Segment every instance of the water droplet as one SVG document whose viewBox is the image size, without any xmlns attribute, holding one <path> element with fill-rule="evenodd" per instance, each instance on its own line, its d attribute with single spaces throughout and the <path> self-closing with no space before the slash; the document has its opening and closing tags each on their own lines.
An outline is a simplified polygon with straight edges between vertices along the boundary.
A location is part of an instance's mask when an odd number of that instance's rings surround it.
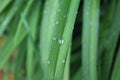
<svg viewBox="0 0 120 80">
<path fill-rule="evenodd" d="M 51 39 L 55 41 L 57 39 L 55 37 Z"/>
<path fill-rule="evenodd" d="M 67 14 L 65 14 L 64 17 L 65 18 L 69 15 Z"/>
<path fill-rule="evenodd" d="M 59 40 L 59 44 L 62 44 L 60 45 L 64 44 L 64 40 L 62 39 L 63 40 Z"/>
<path fill-rule="evenodd" d="M 64 18 L 66 18 L 66 15 L 64 15 Z"/>
<path fill-rule="evenodd" d="M 56 20 L 56 24 L 59 24 L 58 20 L 57 22 Z"/>
<path fill-rule="evenodd" d="M 74 29 L 74 27 L 71 28 Z"/>
<path fill-rule="evenodd" d="M 61 12 L 61 9 L 59 9 L 58 12 Z"/>
<path fill-rule="evenodd" d="M 49 61 L 46 63 L 50 64 L 52 62 Z"/>
<path fill-rule="evenodd" d="M 75 14 L 77 15 L 78 14 L 77 10 Z"/>
<path fill-rule="evenodd" d="M 63 60 L 62 63 L 65 64 L 65 60 Z"/>
</svg>

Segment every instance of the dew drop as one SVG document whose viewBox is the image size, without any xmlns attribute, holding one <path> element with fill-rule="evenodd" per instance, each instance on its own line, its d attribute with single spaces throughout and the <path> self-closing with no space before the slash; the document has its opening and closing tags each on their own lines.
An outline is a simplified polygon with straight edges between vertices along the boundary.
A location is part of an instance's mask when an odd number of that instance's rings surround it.
<svg viewBox="0 0 120 80">
<path fill-rule="evenodd" d="M 64 44 L 64 40 L 59 40 L 59 44 L 62 44 L 60 45 Z"/>
<path fill-rule="evenodd" d="M 66 14 L 65 13 L 64 18 L 66 18 L 68 14 Z"/>
<path fill-rule="evenodd" d="M 52 62 L 49 61 L 46 63 L 50 64 Z"/>
<path fill-rule="evenodd" d="M 77 15 L 78 14 L 77 10 L 75 14 Z"/>
<path fill-rule="evenodd" d="M 56 20 L 56 24 L 59 24 L 58 20 L 57 22 Z"/>
<path fill-rule="evenodd" d="M 59 9 L 58 12 L 61 12 L 61 9 Z"/>
<path fill-rule="evenodd" d="M 64 18 L 66 18 L 66 15 L 64 15 Z"/>
<path fill-rule="evenodd" d="M 65 64 L 65 60 L 63 60 L 62 63 Z"/>
<path fill-rule="evenodd" d="M 55 37 L 51 39 L 54 41 L 57 39 Z"/>
<path fill-rule="evenodd" d="M 74 27 L 71 28 L 74 29 Z"/>
</svg>

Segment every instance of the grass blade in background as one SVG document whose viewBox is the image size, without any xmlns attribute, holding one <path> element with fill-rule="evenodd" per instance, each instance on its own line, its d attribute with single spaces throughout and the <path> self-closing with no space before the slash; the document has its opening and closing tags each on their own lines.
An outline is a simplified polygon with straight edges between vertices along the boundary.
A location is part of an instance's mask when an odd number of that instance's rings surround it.
<svg viewBox="0 0 120 80">
<path fill-rule="evenodd" d="M 16 36 L 13 38 L 8 39 L 8 41 L 6 41 L 6 45 L 3 47 L 4 48 L 0 50 L 0 59 L 3 61 L 1 62 L 0 63 L 0 70 L 2 67 L 8 59 L 12 53 L 16 48 L 23 40 L 27 34 L 22 24 L 23 24 L 21 19 L 20 19 L 17 30 L 16 34 L 12 36 Z M 31 0 L 31 2 L 30 0 L 26 6 L 25 10 L 23 11 L 24 17 L 26 15 L 29 10 L 33 0 Z M 22 32 L 22 36 L 21 34 Z"/>
<path fill-rule="evenodd" d="M 33 57 L 35 52 L 34 48 L 35 48 L 34 44 L 35 45 L 36 36 L 37 26 L 38 21 L 40 12 L 40 2 L 39 2 L 35 5 L 34 6 L 32 12 L 32 14 L 30 16 L 30 21 L 29 25 L 30 23 L 29 29 L 30 27 L 30 32 L 32 37 L 32 41 L 31 38 L 28 36 L 27 52 L 27 64 L 26 62 L 27 66 L 26 64 L 27 68 L 26 67 L 27 71 L 27 80 L 33 80 L 33 67 L 34 69 L 33 62 Z"/>
<path fill-rule="evenodd" d="M 103 64 L 102 72 L 103 80 L 105 80 L 109 79 L 110 75 L 109 77 L 110 73 L 111 75 L 110 71 L 112 64 L 113 57 L 116 45 L 117 45 L 117 41 L 120 33 L 120 21 L 119 23 L 120 19 L 120 14 L 119 16 L 120 12 L 119 8 L 120 6 L 120 1 L 118 1 L 117 6 L 114 17 L 112 23 L 110 27 L 109 35 L 106 40 L 107 40 L 105 44 L 107 46 L 107 50 L 106 48 L 104 55 L 103 53 L 104 56 L 103 57 L 102 66 Z"/>
<path fill-rule="evenodd" d="M 69 49 L 68 52 L 66 62 L 64 71 L 64 75 L 63 80 L 70 80 L 70 76 L 69 78 L 70 74 L 70 58 L 71 48 L 71 44 L 70 47 L 67 49 Z"/>
<path fill-rule="evenodd" d="M 119 80 L 120 78 L 120 45 L 119 48 L 115 62 L 115 63 L 112 75 L 110 80 Z"/>
<path fill-rule="evenodd" d="M 86 80 L 97 80 L 97 55 L 98 51 L 97 53 L 98 47 L 97 49 L 98 45 L 98 33 L 99 27 L 98 29 L 99 25 L 99 0 L 84 0 L 83 16 L 83 28 L 82 43 L 82 66 L 83 78 L 81 79 Z"/>
<path fill-rule="evenodd" d="M 0 15 L 1 13 L 6 7 L 7 5 L 8 7 L 8 4 L 13 0 L 0 0 Z"/>
<path fill-rule="evenodd" d="M 98 59 L 98 66 L 99 64 L 98 69 L 99 80 L 101 80 L 103 78 L 102 75 L 102 65 L 103 61 L 101 59 L 104 55 L 105 50 L 109 47 L 105 44 L 109 42 L 108 39 L 110 32 L 111 28 L 109 27 L 112 27 L 111 24 L 114 18 L 115 12 L 117 5 L 116 6 L 117 2 L 116 0 L 112 0 L 110 3 L 110 5 L 109 5 L 107 10 L 106 11 L 105 17 L 104 18 L 101 22 L 99 32 L 99 48 L 98 52 L 99 50 Z"/>
<path fill-rule="evenodd" d="M 18 10 L 19 10 L 23 3 L 23 0 L 16 0 L 12 6 L 12 7 L 8 13 L 6 14 L 5 18 L 1 24 L 0 25 L 0 36 L 2 36 L 4 31 L 6 30 L 6 28 L 8 25 L 12 20 L 12 19 L 15 15 Z M 4 2 L 4 1 L 3 0 L 3 2 Z"/>
<path fill-rule="evenodd" d="M 118 67 L 119 67 L 118 61 L 119 63 L 119 53 L 117 54 L 119 41 L 120 29 L 120 15 L 119 17 L 120 11 L 119 9 L 120 5 L 120 0 L 0 0 L 0 80 L 4 77 L 4 80 L 9 80 L 7 79 L 16 80 L 73 80 L 115 80 L 119 78 L 119 71 Z M 72 46 L 70 50 L 70 43 L 72 43 Z M 43 8 L 44 5 L 44 10 Z M 70 60 L 71 57 L 71 62 Z"/>
<path fill-rule="evenodd" d="M 17 80 L 21 79 L 22 72 L 23 70 L 22 71 L 23 65 L 25 63 L 23 63 L 25 59 L 23 58 L 25 58 L 26 44 L 27 43 L 22 43 L 25 45 L 20 45 L 20 47 L 18 51 L 21 51 L 19 52 L 18 52 L 16 57 L 15 60 L 14 71 L 13 69 L 14 73 L 14 79 Z M 18 65 L 19 63 L 19 67 Z"/>
</svg>

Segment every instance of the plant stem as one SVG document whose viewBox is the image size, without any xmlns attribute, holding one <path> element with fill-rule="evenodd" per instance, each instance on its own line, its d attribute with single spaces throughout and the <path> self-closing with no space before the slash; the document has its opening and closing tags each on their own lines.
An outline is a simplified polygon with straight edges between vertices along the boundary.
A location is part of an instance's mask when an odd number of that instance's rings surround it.
<svg viewBox="0 0 120 80">
<path fill-rule="evenodd" d="M 99 0 L 84 0 L 83 16 L 83 28 L 82 43 L 82 64 L 83 76 L 83 80 L 97 80 L 97 53 L 98 47 L 97 49 L 98 45 L 98 35 L 99 19 Z"/>
</svg>

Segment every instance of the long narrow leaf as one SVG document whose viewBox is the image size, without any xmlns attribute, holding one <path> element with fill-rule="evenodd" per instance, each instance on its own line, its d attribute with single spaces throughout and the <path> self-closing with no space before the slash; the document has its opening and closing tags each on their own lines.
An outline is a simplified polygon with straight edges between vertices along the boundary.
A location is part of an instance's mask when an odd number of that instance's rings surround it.
<svg viewBox="0 0 120 80">
<path fill-rule="evenodd" d="M 83 16 L 83 28 L 82 43 L 82 66 L 83 78 L 81 79 L 86 80 L 97 80 L 97 53 L 98 47 L 97 49 L 98 45 L 98 37 L 99 21 L 99 0 L 84 0 Z"/>
</svg>

